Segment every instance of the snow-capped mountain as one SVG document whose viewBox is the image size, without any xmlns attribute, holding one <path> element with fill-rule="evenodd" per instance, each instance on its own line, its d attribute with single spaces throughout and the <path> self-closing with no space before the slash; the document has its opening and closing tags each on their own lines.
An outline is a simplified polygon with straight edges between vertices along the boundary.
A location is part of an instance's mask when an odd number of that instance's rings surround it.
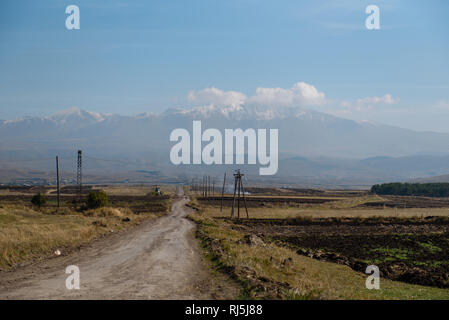
<svg viewBox="0 0 449 320">
<path fill-rule="evenodd" d="M 193 120 L 202 120 L 203 129 L 210 127 L 219 129 L 232 128 L 274 128 L 279 129 L 279 142 L 280 152 L 291 155 L 336 157 L 345 158 L 360 158 L 378 156 L 406 156 L 422 153 L 449 152 L 449 134 L 420 132 L 366 122 L 360 122 L 339 118 L 328 114 L 297 108 L 273 108 L 257 106 L 242 106 L 218 107 L 210 105 L 188 109 L 170 109 L 160 114 L 148 113 L 132 116 L 122 116 L 114 114 L 103 114 L 72 108 L 48 117 L 30 117 L 14 120 L 3 120 L 0 124 L 0 131 L 3 154 L 7 149 L 8 144 L 16 149 L 25 144 L 34 143 L 45 149 L 66 148 L 92 148 L 96 151 L 111 147 L 118 152 L 122 150 L 128 152 L 134 149 L 142 151 L 166 150 L 169 146 L 168 140 L 170 132 L 176 128 L 185 128 L 191 130 Z"/>
<path fill-rule="evenodd" d="M 163 114 L 167 115 L 178 114 L 194 119 L 200 119 L 204 120 L 208 119 L 231 120 L 236 120 L 240 121 L 245 120 L 264 120 L 283 119 L 292 117 L 297 118 L 315 115 L 328 116 L 325 114 L 311 111 L 307 111 L 302 108 L 296 107 L 273 108 L 268 106 L 258 105 L 246 105 L 248 106 L 238 105 L 219 107 L 212 104 L 211 105 L 201 106 L 188 109 L 172 109 L 168 110 Z"/>
<path fill-rule="evenodd" d="M 47 118 L 50 120 L 60 125 L 86 125 L 94 123 L 103 121 L 108 115 L 103 115 L 99 113 L 87 111 L 82 110 L 79 108 L 74 107 L 57 113 Z"/>
<path fill-rule="evenodd" d="M 438 167 L 431 166 L 432 161 L 424 161 L 415 155 L 449 154 L 449 134 L 426 132 L 420 132 L 367 122 L 358 122 L 340 118 L 327 114 L 300 108 L 273 108 L 257 106 L 240 106 L 218 107 L 209 105 L 187 109 L 171 109 L 159 114 L 147 113 L 131 116 L 125 116 L 114 114 L 103 114 L 72 108 L 47 117 L 27 117 L 15 120 L 0 120 L 0 163 L 6 160 L 11 167 L 15 159 L 63 156 L 72 157 L 79 148 L 92 157 L 104 157 L 108 159 L 127 159 L 131 161 L 151 164 L 150 169 L 154 166 L 171 167 L 170 172 L 174 170 L 169 161 L 170 143 L 169 138 L 171 131 L 176 128 L 184 128 L 192 132 L 192 120 L 202 120 L 202 130 L 208 128 L 216 128 L 220 130 L 236 128 L 267 128 L 279 129 L 279 174 L 288 177 L 302 175 L 303 179 L 323 179 L 367 181 L 377 181 L 383 177 L 397 179 L 444 174 L 449 167 L 444 165 L 447 161 L 443 158 L 437 159 Z M 176 169 L 188 173 L 195 169 L 190 167 Z M 125 170 L 127 166 L 116 166 L 113 170 Z M 397 170 L 388 170 L 393 162 Z M 370 157 L 378 157 L 367 161 L 361 159 Z M 403 157 L 393 161 L 390 157 Z M 102 162 L 101 167 L 109 165 Z"/>
</svg>

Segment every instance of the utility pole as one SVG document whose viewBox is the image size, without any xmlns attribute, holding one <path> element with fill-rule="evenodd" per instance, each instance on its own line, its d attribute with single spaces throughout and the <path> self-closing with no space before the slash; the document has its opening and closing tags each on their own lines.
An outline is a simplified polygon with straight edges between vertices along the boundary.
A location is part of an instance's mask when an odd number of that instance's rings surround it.
<svg viewBox="0 0 449 320">
<path fill-rule="evenodd" d="M 249 219 L 248 211 L 247 206 L 245 194 L 245 190 L 244 189 L 242 176 L 240 178 L 240 183 L 241 185 L 243 198 L 245 207 L 246 213 L 247 218 Z"/>
<path fill-rule="evenodd" d="M 241 178 L 240 176 L 240 182 L 237 182 L 238 188 L 238 201 L 237 199 L 238 205 L 238 218 L 240 218 L 240 194 L 241 190 L 240 186 Z M 239 175 L 239 172 L 238 173 Z"/>
<path fill-rule="evenodd" d="M 224 176 L 222 191 L 221 198 L 221 203 L 220 212 L 222 212 L 223 205 L 223 201 L 224 191 L 226 180 L 226 173 L 225 171 Z"/>
<path fill-rule="evenodd" d="M 205 176 L 203 176 L 202 185 L 202 193 L 203 197 L 206 197 L 206 189 L 205 180 Z"/>
<path fill-rule="evenodd" d="M 60 185 L 59 168 L 59 159 L 57 155 L 56 157 L 56 164 L 57 182 L 57 205 L 59 209 L 60 207 Z"/>
<path fill-rule="evenodd" d="M 234 175 L 235 180 L 234 185 L 233 203 L 231 213 L 231 218 L 233 218 L 235 205 L 235 200 L 236 192 L 238 192 L 238 200 L 237 198 L 238 204 L 238 209 L 237 218 L 240 218 L 240 193 L 242 192 L 246 213 L 247 218 L 249 218 L 244 188 L 243 186 L 242 177 L 245 175 L 241 173 L 239 168 Z"/>
<path fill-rule="evenodd" d="M 210 174 L 208 177 L 208 197 L 210 197 L 211 193 L 211 187 Z"/>
<path fill-rule="evenodd" d="M 234 214 L 235 200 L 237 185 L 237 179 L 235 173 L 234 175 L 234 185 L 233 200 L 231 213 L 231 217 L 232 219 Z"/>
<path fill-rule="evenodd" d="M 82 196 L 82 151 L 80 150 L 78 150 L 77 169 L 77 178 L 78 192 L 78 196 L 79 204 L 81 204 Z"/>
</svg>

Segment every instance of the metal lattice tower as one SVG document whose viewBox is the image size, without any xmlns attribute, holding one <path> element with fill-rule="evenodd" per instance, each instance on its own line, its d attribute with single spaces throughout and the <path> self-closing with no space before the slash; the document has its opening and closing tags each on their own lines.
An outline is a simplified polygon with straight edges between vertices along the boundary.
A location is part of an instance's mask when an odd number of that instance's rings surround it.
<svg viewBox="0 0 449 320">
<path fill-rule="evenodd" d="M 78 150 L 77 169 L 77 177 L 78 195 L 78 199 L 81 204 L 82 196 L 82 151 L 80 150 Z"/>
</svg>

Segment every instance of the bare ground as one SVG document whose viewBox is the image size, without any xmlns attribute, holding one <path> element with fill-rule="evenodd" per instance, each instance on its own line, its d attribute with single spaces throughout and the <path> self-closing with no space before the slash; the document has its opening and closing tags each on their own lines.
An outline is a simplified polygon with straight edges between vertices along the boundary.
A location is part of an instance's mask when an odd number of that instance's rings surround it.
<svg viewBox="0 0 449 320">
<path fill-rule="evenodd" d="M 194 224 L 185 218 L 189 210 L 185 205 L 189 198 L 183 197 L 174 202 L 171 213 L 156 220 L 145 220 L 140 226 L 120 234 L 115 234 L 99 240 L 67 256 L 61 256 L 39 263 L 20 268 L 13 271 L 0 273 L 0 299 L 234 299 L 239 293 L 239 288 L 230 280 L 211 274 L 202 258 L 193 235 Z M 68 290 L 65 285 L 66 279 L 69 275 L 64 272 L 69 265 L 77 265 L 80 270 L 80 290 Z"/>
<path fill-rule="evenodd" d="M 290 248 L 297 250 L 298 254 L 310 257 L 318 260 L 338 263 L 346 265 L 357 271 L 364 273 L 368 265 L 374 264 L 380 268 L 381 276 L 393 280 L 414 284 L 444 288 L 449 288 L 449 274 L 448 270 L 449 252 L 447 245 L 449 241 L 449 219 L 442 217 L 410 218 L 380 217 L 361 220 L 357 218 L 349 218 L 336 220 L 319 218 L 313 219 L 260 219 L 233 221 L 233 229 L 263 238 L 267 242 L 273 241 L 279 245 L 286 245 Z"/>
</svg>

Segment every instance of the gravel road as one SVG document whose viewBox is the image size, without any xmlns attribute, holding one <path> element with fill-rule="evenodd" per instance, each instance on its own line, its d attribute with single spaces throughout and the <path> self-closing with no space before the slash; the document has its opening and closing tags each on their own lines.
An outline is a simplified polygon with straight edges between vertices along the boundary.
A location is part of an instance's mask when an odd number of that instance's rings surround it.
<svg viewBox="0 0 449 320">
<path fill-rule="evenodd" d="M 169 214 L 155 220 L 148 220 L 130 230 L 103 238 L 69 255 L 52 258 L 40 263 L 20 268 L 13 271 L 0 273 L 0 299 L 227 299 L 234 298 L 238 293 L 236 286 L 227 281 L 211 275 L 204 263 L 193 235 L 195 225 L 185 217 L 190 209 L 185 206 L 188 201 L 187 197 L 182 196 L 182 191 L 178 190 L 178 198 L 174 203 Z M 80 271 L 80 289 L 67 290 L 65 281 L 69 275 L 64 272 L 69 265 L 77 265 Z"/>
</svg>

